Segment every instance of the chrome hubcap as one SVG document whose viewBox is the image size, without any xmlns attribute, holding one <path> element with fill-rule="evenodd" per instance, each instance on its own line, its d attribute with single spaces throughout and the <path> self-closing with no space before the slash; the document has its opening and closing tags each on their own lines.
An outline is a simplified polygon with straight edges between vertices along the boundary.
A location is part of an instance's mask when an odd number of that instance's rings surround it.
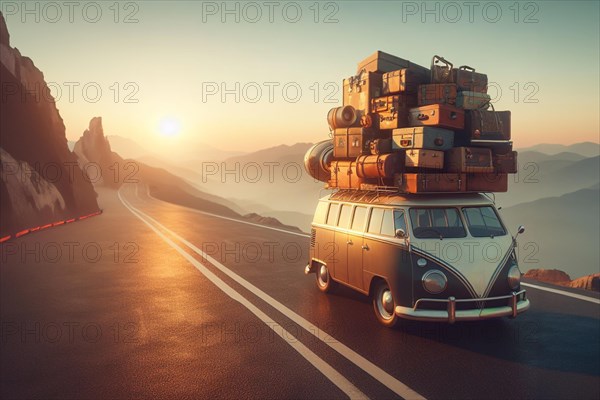
<svg viewBox="0 0 600 400">
<path fill-rule="evenodd" d="M 382 294 L 382 304 L 385 311 L 390 315 L 394 312 L 393 308 L 393 299 L 390 290 L 384 290 Z"/>
<path fill-rule="evenodd" d="M 328 280 L 328 274 L 327 267 L 323 265 L 319 268 L 319 274 L 318 272 L 319 279 L 319 283 L 323 286 L 325 286 L 327 284 Z"/>
</svg>

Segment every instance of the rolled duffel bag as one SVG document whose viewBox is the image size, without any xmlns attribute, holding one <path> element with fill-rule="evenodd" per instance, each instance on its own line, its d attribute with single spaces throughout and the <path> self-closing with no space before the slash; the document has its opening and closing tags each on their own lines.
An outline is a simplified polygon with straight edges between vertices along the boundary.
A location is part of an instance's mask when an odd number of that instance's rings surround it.
<svg viewBox="0 0 600 400">
<path fill-rule="evenodd" d="M 357 175 L 361 178 L 392 178 L 394 175 L 402 170 L 402 164 L 403 152 L 394 152 L 394 153 L 375 155 L 366 155 L 358 157 L 356 163 Z"/>
</svg>

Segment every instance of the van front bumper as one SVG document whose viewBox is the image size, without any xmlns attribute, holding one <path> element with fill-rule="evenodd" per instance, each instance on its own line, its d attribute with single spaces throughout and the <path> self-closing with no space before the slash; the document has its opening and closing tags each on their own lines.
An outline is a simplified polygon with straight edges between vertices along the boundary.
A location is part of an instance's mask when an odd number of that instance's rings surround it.
<svg viewBox="0 0 600 400">
<path fill-rule="evenodd" d="M 506 296 L 502 296 L 476 299 L 456 299 L 452 296 L 447 299 L 430 299 L 426 298 L 417 300 L 414 307 L 409 307 L 397 306 L 394 311 L 399 317 L 414 320 L 447 322 L 452 323 L 456 321 L 469 321 L 508 316 L 514 318 L 519 314 L 529 309 L 530 303 L 526 296 L 526 291 L 522 290 Z M 499 300 L 506 300 L 507 304 L 506 306 L 483 308 L 478 307 L 476 303 Z M 438 303 L 446 303 L 446 310 L 435 310 L 419 308 L 422 304 L 427 302 Z M 473 303 L 474 307 L 472 309 L 456 310 L 456 303 Z M 521 300 L 518 299 L 522 296 Z"/>
</svg>

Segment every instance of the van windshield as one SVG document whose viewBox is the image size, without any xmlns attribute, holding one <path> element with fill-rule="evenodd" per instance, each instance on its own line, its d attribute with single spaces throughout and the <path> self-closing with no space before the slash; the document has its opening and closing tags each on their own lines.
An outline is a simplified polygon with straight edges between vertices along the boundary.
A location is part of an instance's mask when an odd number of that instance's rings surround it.
<svg viewBox="0 0 600 400">
<path fill-rule="evenodd" d="M 488 237 L 503 236 L 507 234 L 492 206 L 485 206 L 483 207 L 465 207 L 462 209 L 471 235 L 474 237 Z"/>
<path fill-rule="evenodd" d="M 455 238 L 466 237 L 466 231 L 456 208 L 411 208 L 409 212 L 413 233 L 416 238 Z"/>
</svg>

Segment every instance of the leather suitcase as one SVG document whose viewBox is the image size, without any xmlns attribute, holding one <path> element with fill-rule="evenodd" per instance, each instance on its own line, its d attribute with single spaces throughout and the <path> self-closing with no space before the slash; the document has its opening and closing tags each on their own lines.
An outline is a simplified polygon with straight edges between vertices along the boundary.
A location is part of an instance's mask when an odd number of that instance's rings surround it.
<svg viewBox="0 0 600 400">
<path fill-rule="evenodd" d="M 455 147 L 445 152 L 445 170 L 449 172 L 472 173 L 490 173 L 494 171 L 494 168 L 492 162 L 492 154 L 491 150 L 487 148 L 465 147 Z"/>
<path fill-rule="evenodd" d="M 474 92 L 470 91 L 462 91 L 458 93 L 456 100 L 456 106 L 463 109 L 467 110 L 488 109 L 491 98 L 487 93 Z"/>
<path fill-rule="evenodd" d="M 375 131 L 366 128 L 352 127 L 350 128 L 339 128 L 334 130 L 334 140 L 333 157 L 339 159 L 356 159 L 359 155 L 371 153 L 369 145 L 371 141 L 375 139 Z"/>
<path fill-rule="evenodd" d="M 488 79 L 486 74 L 479 73 L 475 71 L 475 69 L 468 66 L 462 66 L 457 69 L 452 70 L 454 81 L 457 85 L 459 91 L 467 91 L 483 93 L 487 93 Z"/>
<path fill-rule="evenodd" d="M 369 155 L 359 156 L 356 161 L 357 175 L 361 178 L 392 178 L 394 175 L 402 170 L 401 158 L 401 154 L 397 153 L 393 153 L 380 155 Z"/>
<path fill-rule="evenodd" d="M 435 150 L 423 149 L 407 149 L 405 153 L 405 166 L 409 168 L 439 169 L 443 169 L 444 165 L 444 152 Z"/>
<path fill-rule="evenodd" d="M 358 121 L 359 119 L 368 113 L 371 105 L 371 100 L 381 96 L 382 74 L 373 72 L 363 72 L 343 80 L 343 105 L 346 106 L 351 105 L 356 111 Z"/>
<path fill-rule="evenodd" d="M 381 51 L 377 51 L 368 57 L 359 62 L 358 65 L 357 72 L 360 72 L 364 70 L 368 72 L 378 72 L 383 73 L 390 72 L 401 69 L 412 69 L 421 74 L 427 76 L 431 75 L 429 69 L 396 56 Z"/>
<path fill-rule="evenodd" d="M 467 174 L 466 185 L 466 191 L 473 192 L 508 192 L 508 175 L 500 173 L 484 173 L 482 174 Z"/>
<path fill-rule="evenodd" d="M 466 139 L 471 141 L 476 140 L 502 140 L 506 141 L 511 139 L 511 111 L 468 110 L 465 112 L 465 123 L 464 130 L 466 134 Z"/>
<path fill-rule="evenodd" d="M 381 129 L 394 129 L 409 126 L 408 121 L 408 114 L 410 109 L 416 105 L 416 96 L 407 94 L 398 94 L 396 95 L 388 96 L 377 98 L 372 100 L 371 109 L 375 126 Z"/>
<path fill-rule="evenodd" d="M 368 182 L 364 179 L 359 177 L 357 173 L 355 161 L 332 161 L 330 169 L 331 173 L 331 178 L 329 182 L 329 187 L 343 189 L 360 189 L 360 185 Z"/>
<path fill-rule="evenodd" d="M 394 182 L 401 192 L 414 194 L 419 193 L 452 192 L 465 192 L 465 174 L 447 173 L 403 173 L 401 174 L 396 174 Z"/>
<path fill-rule="evenodd" d="M 458 68 L 453 68 L 453 64 L 442 57 L 435 55 L 432 59 L 430 71 L 431 71 L 431 83 L 456 83 L 459 91 L 470 91 L 483 93 L 487 93 L 487 86 L 488 82 L 487 75 L 476 72 L 474 71 L 476 70 L 468 66 L 462 66 Z"/>
<path fill-rule="evenodd" d="M 391 153 L 392 151 L 392 139 L 374 139 L 369 143 L 370 153 L 373 155 L 377 155 Z"/>
<path fill-rule="evenodd" d="M 446 129 L 431 127 L 412 127 L 408 128 L 395 129 L 392 133 L 392 150 L 399 150 L 416 148 L 436 150 L 442 151 L 450 149 L 454 143 L 454 132 Z"/>
<path fill-rule="evenodd" d="M 456 130 L 462 130 L 464 127 L 464 110 L 458 108 L 453 106 L 442 104 L 434 104 L 410 109 L 409 114 L 409 122 L 410 126 L 432 126 Z"/>
<path fill-rule="evenodd" d="M 418 92 L 418 105 L 422 106 L 434 104 L 444 104 L 455 105 L 457 98 L 457 88 L 456 84 L 451 83 L 449 84 L 434 84 L 420 85 Z"/>
<path fill-rule="evenodd" d="M 385 95 L 400 93 L 417 93 L 419 85 L 427 83 L 429 79 L 428 76 L 413 69 L 405 68 L 386 73 L 383 74 L 382 81 L 382 94 Z"/>
<path fill-rule="evenodd" d="M 494 168 L 497 173 L 513 174 L 518 172 L 518 168 L 517 157 L 518 153 L 515 151 L 511 151 L 505 154 L 492 154 L 492 160 Z"/>
</svg>

